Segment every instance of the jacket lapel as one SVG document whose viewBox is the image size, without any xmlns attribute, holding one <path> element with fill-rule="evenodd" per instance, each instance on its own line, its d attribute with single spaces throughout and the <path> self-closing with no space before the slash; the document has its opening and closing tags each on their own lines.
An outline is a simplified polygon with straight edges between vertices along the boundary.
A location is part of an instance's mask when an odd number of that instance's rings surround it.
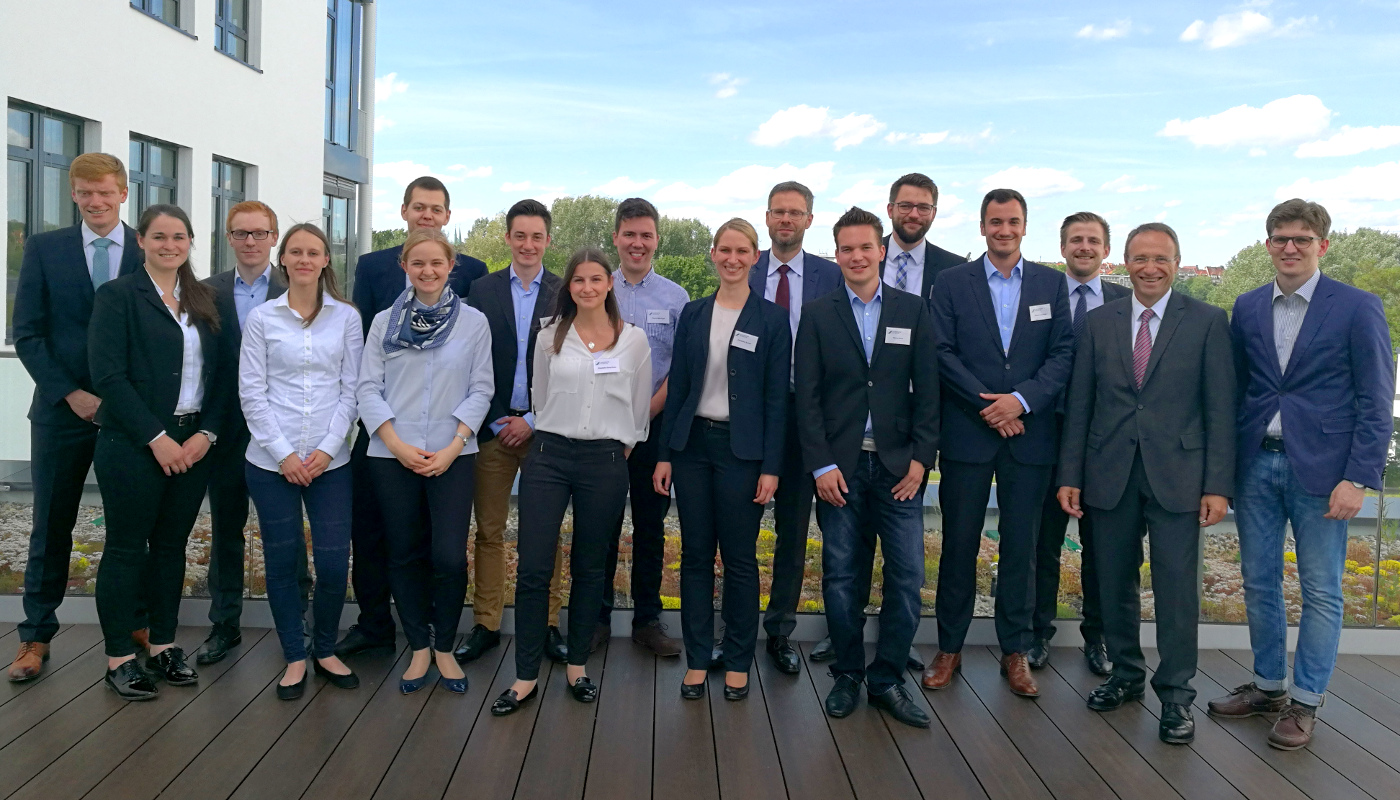
<svg viewBox="0 0 1400 800">
<path fill-rule="evenodd" d="M 1132 386 L 1134 377 L 1133 360 L 1133 338 L 1131 304 L 1124 308 L 1120 308 L 1115 323 L 1116 340 L 1119 344 L 1118 346 L 1125 374 Z"/>
<path fill-rule="evenodd" d="M 1016 350 L 1018 344 L 1023 338 L 1023 334 L 1027 329 L 1030 321 L 1029 314 L 1030 297 L 1038 287 L 1037 281 L 1039 276 L 1032 277 L 1031 272 L 1028 268 L 1030 263 L 1023 260 L 1022 265 L 1021 285 L 1018 300 L 1018 306 L 1014 323 L 1012 337 L 1007 351 L 1008 355 Z"/>
<path fill-rule="evenodd" d="M 836 309 L 837 315 L 855 347 L 862 363 L 864 362 L 864 350 L 860 332 L 855 322 L 850 300 L 843 288 L 831 293 L 830 298 Z"/>
<path fill-rule="evenodd" d="M 178 326 L 178 322 L 164 303 L 153 282 L 149 279 L 136 281 L 137 290 L 141 293 L 154 308 L 158 309 L 162 317 L 169 320 Z"/>
<path fill-rule="evenodd" d="M 119 269 L 118 276 L 126 275 L 134 272 L 141 267 L 144 257 L 137 243 L 136 231 L 122 222 L 122 226 L 125 231 L 122 260 Z"/>
<path fill-rule="evenodd" d="M 1284 375 L 1290 374 L 1297 364 L 1301 354 L 1305 351 L 1315 337 L 1331 309 L 1333 304 L 1331 300 L 1334 288 L 1327 277 L 1322 275 L 1309 305 L 1294 343 Z M 1267 327 L 1272 341 L 1273 326 L 1271 317 Z M 1277 364 L 1276 349 L 1274 349 L 1272 363 Z"/>
<path fill-rule="evenodd" d="M 1272 322 L 1272 287 L 1267 291 L 1259 293 L 1259 297 L 1251 311 L 1256 317 L 1264 345 L 1264 356 L 1262 360 L 1280 385 L 1282 381 L 1282 372 L 1278 362 L 1276 343 Z"/>
<path fill-rule="evenodd" d="M 749 284 L 751 292 L 764 296 L 766 292 L 766 277 L 769 263 L 770 251 L 763 251 L 760 255 L 758 260 L 749 273 Z"/>
<path fill-rule="evenodd" d="M 978 265 L 979 269 L 974 270 L 968 275 L 972 285 L 972 294 L 996 345 L 999 349 L 1001 340 L 990 290 L 985 274 L 984 257 L 980 257 L 973 262 Z"/>
<path fill-rule="evenodd" d="M 1155 369 L 1184 315 L 1186 302 L 1183 296 L 1174 292 L 1160 324 L 1158 333 L 1153 345 L 1143 382 L 1144 387 L 1150 381 Z"/>
</svg>

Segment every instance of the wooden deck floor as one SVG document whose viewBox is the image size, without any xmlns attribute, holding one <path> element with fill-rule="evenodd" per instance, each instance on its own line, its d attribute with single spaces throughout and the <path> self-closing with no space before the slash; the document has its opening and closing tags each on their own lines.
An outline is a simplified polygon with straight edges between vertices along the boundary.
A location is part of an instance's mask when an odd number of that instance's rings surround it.
<svg viewBox="0 0 1400 800">
<path fill-rule="evenodd" d="M 221 664 L 202 668 L 197 687 L 164 687 L 156 702 L 126 704 L 104 688 L 101 639 L 95 626 L 70 626 L 54 638 L 50 665 L 39 681 L 0 687 L 0 798 L 337 798 L 521 798 L 798 799 L 833 798 L 1053 798 L 1060 800 L 1179 798 L 1271 800 L 1400 799 L 1400 658 L 1343 656 L 1312 748 L 1294 753 L 1274 752 L 1263 743 L 1269 723 L 1261 718 L 1221 724 L 1204 715 L 1204 700 L 1248 679 L 1248 654 L 1210 650 L 1201 653 L 1197 741 L 1192 747 L 1170 747 L 1157 741 L 1154 698 L 1103 716 L 1087 710 L 1082 699 L 1097 683 L 1074 650 L 1057 650 L 1051 668 L 1037 673 L 1043 695 L 1037 702 L 1014 697 L 1004 688 L 993 653 L 982 647 L 965 650 L 963 677 L 945 692 L 919 694 L 936 718 L 930 731 L 906 728 L 864 705 L 847 720 L 828 720 L 820 704 L 832 681 L 820 667 L 794 676 L 779 675 L 760 656 L 749 700 L 730 704 L 711 691 L 706 702 L 681 701 L 677 688 L 684 666 L 677 660 L 657 660 L 621 638 L 594 657 L 590 672 L 602 687 L 598 704 L 581 706 L 566 695 L 562 666 L 542 674 L 542 698 L 508 719 L 491 718 L 488 703 L 511 682 L 514 658 L 509 641 L 469 668 L 470 690 L 465 697 L 428 689 L 408 698 L 397 693 L 397 677 L 406 664 L 405 651 L 354 660 L 363 683 L 357 691 L 339 691 L 317 679 L 301 701 L 279 703 L 272 688 L 283 666 L 275 635 L 263 630 L 245 630 L 243 646 Z M 16 644 L 13 623 L 0 623 L 0 648 L 7 656 Z M 179 643 L 193 652 L 205 631 L 182 628 Z"/>
</svg>

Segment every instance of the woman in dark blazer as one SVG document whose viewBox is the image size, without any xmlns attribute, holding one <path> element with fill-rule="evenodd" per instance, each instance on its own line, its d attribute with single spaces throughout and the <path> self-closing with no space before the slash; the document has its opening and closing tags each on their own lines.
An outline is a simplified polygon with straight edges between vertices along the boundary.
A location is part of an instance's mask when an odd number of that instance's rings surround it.
<svg viewBox="0 0 1400 800">
<path fill-rule="evenodd" d="M 673 477 L 681 526 L 681 617 L 688 669 L 680 690 L 683 698 L 703 698 L 713 639 L 714 561 L 717 543 L 724 566 L 722 617 L 726 627 L 721 659 L 726 670 L 724 696 L 732 701 L 746 698 L 759 621 L 759 575 L 755 548 L 764 507 L 776 491 L 782 460 L 790 376 L 791 336 L 787 311 L 750 290 L 747 277 L 759 254 L 756 231 L 743 219 L 733 219 L 718 228 L 711 253 L 721 284 L 714 295 L 686 304 L 677 327 L 658 464 L 653 478 L 656 492 L 668 494 Z"/>
<path fill-rule="evenodd" d="M 172 205 L 152 205 L 142 214 L 136 230 L 145 268 L 102 285 L 96 293 L 88 346 L 94 389 L 101 402 L 95 421 L 101 426 L 94 461 L 104 504 L 106 542 L 98 573 L 96 599 L 108 660 L 106 684 L 125 700 L 146 700 L 159 693 L 148 670 L 172 685 L 192 685 L 199 678 L 180 647 L 173 645 L 184 578 L 186 543 L 204 496 L 208 479 L 206 455 L 220 430 L 230 383 L 236 376 L 236 356 L 222 343 L 213 290 L 197 281 L 187 261 L 194 233 L 185 212 Z M 135 660 L 142 646 L 132 638 L 138 610 L 144 603 L 149 617 L 149 657 L 144 671 Z"/>
</svg>

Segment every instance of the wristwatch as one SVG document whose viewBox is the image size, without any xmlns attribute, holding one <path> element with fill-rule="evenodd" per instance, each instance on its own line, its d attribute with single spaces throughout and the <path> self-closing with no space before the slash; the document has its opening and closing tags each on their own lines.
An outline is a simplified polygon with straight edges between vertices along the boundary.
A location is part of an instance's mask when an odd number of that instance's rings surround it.
<svg viewBox="0 0 1400 800">
<path fill-rule="evenodd" d="M 203 433 L 208 439 L 211 445 L 215 444 L 217 440 L 217 435 L 210 431 L 206 430 L 200 430 L 199 433 Z"/>
<path fill-rule="evenodd" d="M 1350 481 L 1351 485 L 1360 490 L 1365 491 L 1369 488 L 1364 484 L 1360 482 L 1354 481 Z"/>
<path fill-rule="evenodd" d="M 462 441 L 464 448 L 469 445 L 469 438 L 459 432 L 454 435 Z"/>
</svg>

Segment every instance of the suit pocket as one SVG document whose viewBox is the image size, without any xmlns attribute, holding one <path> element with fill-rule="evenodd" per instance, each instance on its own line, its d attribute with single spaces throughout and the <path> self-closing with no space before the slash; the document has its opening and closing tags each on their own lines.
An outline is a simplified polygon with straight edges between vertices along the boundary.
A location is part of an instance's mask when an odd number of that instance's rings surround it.
<svg viewBox="0 0 1400 800">
<path fill-rule="evenodd" d="M 1320 425 L 1321 431 L 1325 434 L 1350 434 L 1354 432 L 1355 426 L 1355 417 L 1338 417 L 1337 418 L 1325 419 L 1321 421 Z"/>
<path fill-rule="evenodd" d="M 1204 449 L 1205 445 L 1205 433 L 1203 432 L 1181 434 L 1181 441 L 1183 449 L 1192 450 Z"/>
</svg>

